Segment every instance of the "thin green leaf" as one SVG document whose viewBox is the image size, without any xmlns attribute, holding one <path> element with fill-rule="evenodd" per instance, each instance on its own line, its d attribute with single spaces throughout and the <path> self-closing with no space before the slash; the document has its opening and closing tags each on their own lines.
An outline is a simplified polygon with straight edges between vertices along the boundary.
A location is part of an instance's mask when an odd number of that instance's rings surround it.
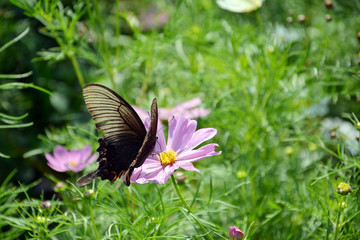
<svg viewBox="0 0 360 240">
<path fill-rule="evenodd" d="M 3 45 L 0 49 L 0 53 L 5 50 L 5 49 L 9 47 L 13 44 L 22 39 L 30 30 L 30 29 L 28 26 L 23 32 L 13 39 L 7 43 Z"/>
<path fill-rule="evenodd" d="M 49 95 L 54 95 L 51 92 L 41 87 L 35 85 L 31 83 L 21 83 L 16 82 L 12 83 L 8 83 L 0 85 L 0 89 L 6 89 L 4 90 L 13 89 L 19 89 L 32 88 L 40 91 L 45 93 Z"/>
<path fill-rule="evenodd" d="M 33 122 L 29 122 L 31 123 L 14 124 L 10 125 L 0 125 L 0 129 L 4 129 L 19 128 L 28 127 L 33 125 Z"/>
<path fill-rule="evenodd" d="M 0 113 L 0 118 L 4 118 L 6 119 L 18 121 L 23 119 L 28 116 L 28 113 L 26 113 L 20 116 L 16 117 L 17 116 L 12 116 L 2 113 Z"/>
<path fill-rule="evenodd" d="M 29 72 L 21 74 L 0 74 L 0 78 L 9 79 L 18 79 L 25 78 L 32 75 L 32 71 L 29 71 Z"/>
</svg>

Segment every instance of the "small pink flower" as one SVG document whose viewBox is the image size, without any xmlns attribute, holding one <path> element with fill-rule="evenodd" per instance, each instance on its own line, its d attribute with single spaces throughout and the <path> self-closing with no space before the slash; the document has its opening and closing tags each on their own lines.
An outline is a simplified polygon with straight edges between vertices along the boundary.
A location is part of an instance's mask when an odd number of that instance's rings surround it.
<svg viewBox="0 0 360 240">
<path fill-rule="evenodd" d="M 98 154 L 93 154 L 91 157 L 92 150 L 90 145 L 86 145 L 83 149 L 78 149 L 68 150 L 61 146 L 57 146 L 54 151 L 53 156 L 46 152 L 45 156 L 48 161 L 48 166 L 55 170 L 55 171 L 62 172 L 70 171 L 74 172 L 78 172 L 82 170 L 86 167 L 91 163 L 96 160 Z"/>
<path fill-rule="evenodd" d="M 215 136 L 217 132 L 217 130 L 213 128 L 204 128 L 196 131 L 197 122 L 181 116 L 174 116 L 169 120 L 168 141 L 166 145 L 166 143 L 163 131 L 160 129 L 157 135 L 158 139 L 155 147 L 154 154 L 148 157 L 141 167 L 135 169 L 131 177 L 131 181 L 142 184 L 150 181 L 161 184 L 164 184 L 177 168 L 181 168 L 185 170 L 201 172 L 194 167 L 192 163 L 200 160 L 204 158 L 220 154 L 222 151 L 216 152 L 214 151 L 217 144 L 212 143 L 201 147 L 197 149 L 193 149 L 203 142 Z M 149 120 L 145 121 L 145 125 L 147 128 L 149 124 Z"/>
<path fill-rule="evenodd" d="M 160 108 L 158 109 L 159 115 L 159 119 L 162 120 L 166 120 L 175 115 L 183 116 L 191 119 L 196 118 L 204 117 L 208 115 L 211 111 L 209 109 L 201 108 L 197 108 L 202 102 L 200 98 L 194 98 L 190 100 L 177 105 L 172 108 Z M 133 106 L 133 107 L 140 117 L 143 120 L 150 116 L 149 115 L 148 112 L 135 106 Z"/>
<path fill-rule="evenodd" d="M 238 227 L 234 226 L 230 226 L 229 229 L 229 235 L 230 239 L 242 239 L 244 236 L 244 234 Z"/>
</svg>

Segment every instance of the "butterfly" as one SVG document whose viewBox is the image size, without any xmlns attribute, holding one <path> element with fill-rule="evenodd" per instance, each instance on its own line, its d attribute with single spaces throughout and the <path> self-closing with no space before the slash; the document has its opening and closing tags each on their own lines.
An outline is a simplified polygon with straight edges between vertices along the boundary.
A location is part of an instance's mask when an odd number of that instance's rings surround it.
<svg viewBox="0 0 360 240">
<path fill-rule="evenodd" d="M 134 169 L 141 166 L 154 149 L 157 139 L 156 135 L 157 131 L 158 113 L 157 101 L 154 97 L 151 107 L 151 121 L 147 132 L 145 126 L 136 112 L 122 97 L 112 90 L 102 85 L 96 84 L 89 84 L 84 87 L 83 92 L 84 99 L 90 113 L 96 125 L 97 130 L 105 132 L 105 136 L 98 140 L 100 147 L 96 150 L 100 153 L 97 161 L 99 165 L 98 169 L 79 178 L 76 183 L 78 187 L 82 187 L 90 183 L 97 177 L 101 177 L 102 180 L 108 179 L 111 183 L 120 178 L 124 182 L 126 186 L 130 186 L 130 178 Z"/>
</svg>

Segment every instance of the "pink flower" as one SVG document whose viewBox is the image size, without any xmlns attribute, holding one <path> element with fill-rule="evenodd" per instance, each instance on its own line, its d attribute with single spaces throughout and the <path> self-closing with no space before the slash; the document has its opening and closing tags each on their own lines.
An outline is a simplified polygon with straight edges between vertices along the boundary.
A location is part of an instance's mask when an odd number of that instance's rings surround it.
<svg viewBox="0 0 360 240">
<path fill-rule="evenodd" d="M 74 172 L 78 172 L 82 170 L 86 167 L 91 163 L 96 160 L 97 154 L 91 155 L 92 150 L 90 145 L 86 145 L 83 149 L 74 149 L 69 151 L 65 149 L 65 148 L 61 146 L 57 146 L 54 151 L 53 156 L 46 152 L 45 156 L 48 161 L 48 166 L 55 170 L 55 171 L 62 172 L 70 171 Z"/>
<path fill-rule="evenodd" d="M 181 168 L 185 170 L 201 172 L 193 166 L 192 162 L 195 162 L 207 157 L 217 155 L 221 153 L 221 151 L 217 152 L 214 151 L 217 144 L 212 143 L 201 147 L 197 149 L 193 149 L 203 142 L 215 136 L 217 132 L 217 130 L 213 128 L 204 128 L 196 131 L 197 122 L 181 116 L 174 116 L 169 119 L 168 142 L 166 143 L 163 131 L 160 129 L 157 135 L 158 139 L 155 147 L 154 154 L 148 157 L 141 167 L 135 169 L 131 177 L 131 181 L 142 184 L 150 181 L 161 184 L 164 184 L 177 168 Z M 145 125 L 147 128 L 149 124 L 149 120 L 145 121 Z"/>
<path fill-rule="evenodd" d="M 235 226 L 230 226 L 229 229 L 229 235 L 230 239 L 242 239 L 244 237 L 244 233 L 238 228 Z"/>
<path fill-rule="evenodd" d="M 210 110 L 209 109 L 201 108 L 195 108 L 198 106 L 202 103 L 200 98 L 194 98 L 190 100 L 177 105 L 172 108 L 160 108 L 158 109 L 159 115 L 159 119 L 162 120 L 166 120 L 173 116 L 174 115 L 178 115 L 186 117 L 191 119 L 196 118 L 207 116 L 210 112 Z M 133 107 L 140 117 L 143 120 L 150 116 L 149 115 L 148 112 L 135 106 L 133 106 Z"/>
</svg>

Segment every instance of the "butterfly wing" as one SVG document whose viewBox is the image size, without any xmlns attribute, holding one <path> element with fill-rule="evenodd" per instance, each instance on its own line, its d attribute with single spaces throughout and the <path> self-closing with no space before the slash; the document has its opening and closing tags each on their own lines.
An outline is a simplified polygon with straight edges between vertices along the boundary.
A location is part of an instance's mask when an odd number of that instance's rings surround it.
<svg viewBox="0 0 360 240">
<path fill-rule="evenodd" d="M 124 176 L 123 182 L 128 186 L 130 185 L 130 178 L 134 168 L 140 167 L 144 162 L 149 155 L 153 152 L 156 142 L 157 138 L 156 136 L 157 132 L 158 116 L 158 111 L 157 102 L 156 98 L 155 98 L 152 103 L 151 110 L 151 121 L 149 127 L 142 145 L 137 155 L 135 160 L 130 166 L 126 173 L 122 176 Z"/>
<path fill-rule="evenodd" d="M 144 126 L 141 120 L 133 108 L 120 96 L 112 90 L 104 86 L 97 84 L 89 84 L 84 87 L 83 94 L 85 102 L 93 118 L 98 130 L 105 132 L 105 136 L 99 139 L 99 149 L 98 147 L 99 157 L 97 161 L 99 165 L 98 169 L 78 179 L 77 185 L 81 187 L 90 183 L 94 178 L 99 177 L 103 180 L 107 179 L 111 182 L 113 182 L 124 174 L 129 172 L 129 167 L 137 167 L 137 157 L 148 135 Z M 154 99 L 156 107 L 156 123 L 157 121 L 157 110 L 156 99 Z M 141 164 L 146 158 L 151 152 L 150 151 Z M 129 185 L 130 181 L 125 183 Z"/>
</svg>

